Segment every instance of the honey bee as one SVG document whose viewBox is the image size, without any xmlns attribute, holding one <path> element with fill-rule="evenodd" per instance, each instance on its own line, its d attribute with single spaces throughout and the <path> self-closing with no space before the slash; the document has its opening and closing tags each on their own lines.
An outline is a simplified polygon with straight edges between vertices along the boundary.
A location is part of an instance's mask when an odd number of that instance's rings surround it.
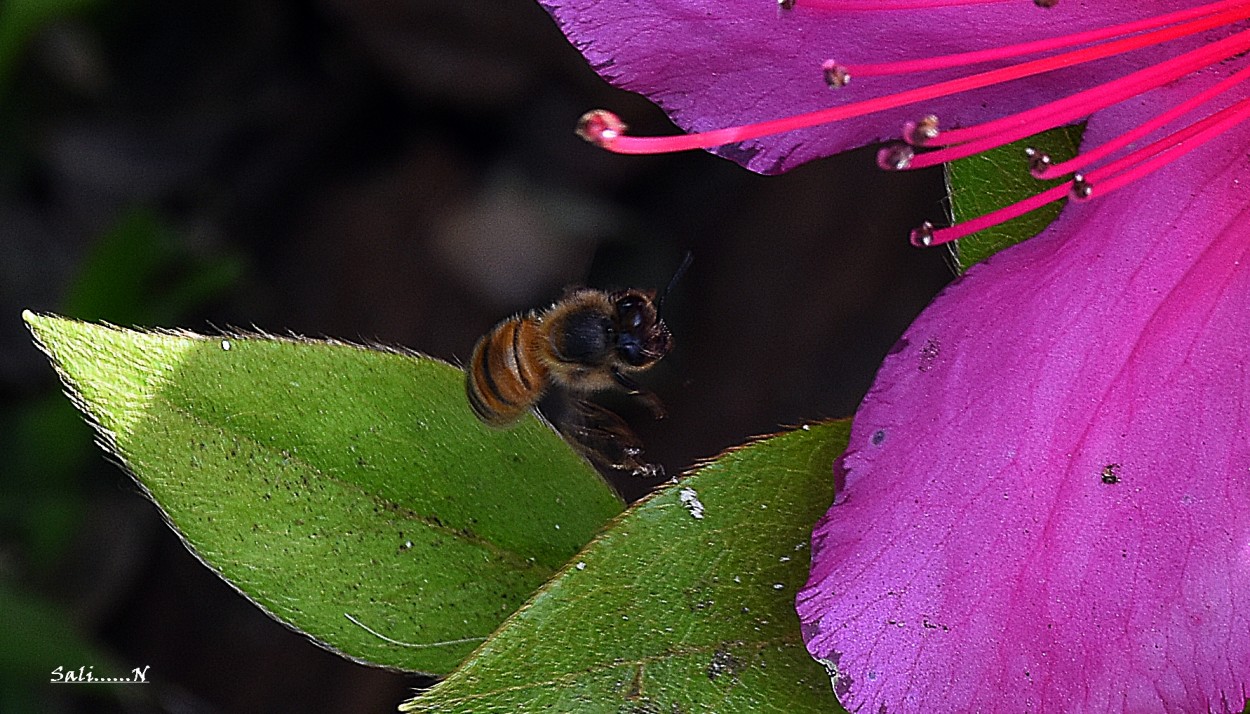
<svg viewBox="0 0 1250 714">
<path fill-rule="evenodd" d="M 660 398 L 633 381 L 629 375 L 649 369 L 672 350 L 672 335 L 659 313 L 654 291 L 628 289 L 612 292 L 587 288 L 570 290 L 550 307 L 505 319 L 477 341 L 466 369 L 466 393 L 471 407 L 479 419 L 492 427 L 506 427 L 535 406 L 554 384 L 571 395 L 572 418 L 557 421 L 559 431 L 594 462 L 607 468 L 647 476 L 657 475 L 662 469 L 642 460 L 640 441 L 619 416 L 580 397 L 618 387 L 643 400 L 657 419 L 666 415 Z M 688 256 L 668 287 L 683 273 L 690 260 Z"/>
</svg>

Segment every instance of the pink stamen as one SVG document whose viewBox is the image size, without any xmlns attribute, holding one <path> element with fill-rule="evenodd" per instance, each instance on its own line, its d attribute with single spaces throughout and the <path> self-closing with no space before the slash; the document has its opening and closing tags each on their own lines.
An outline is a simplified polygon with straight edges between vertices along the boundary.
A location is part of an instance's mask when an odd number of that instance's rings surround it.
<svg viewBox="0 0 1250 714">
<path fill-rule="evenodd" d="M 1250 118 L 1250 99 L 1244 99 L 1231 106 L 1123 158 L 1089 173 L 1086 179 L 1091 188 L 1091 195 L 1103 195 L 1149 175 L 1218 137 Z"/>
<path fill-rule="evenodd" d="M 810 8 L 831 11 L 854 12 L 874 12 L 923 9 L 933 9 L 946 7 L 1004 3 L 1018 0 L 897 0 L 893 2 L 886 0 L 779 0 L 779 5 L 788 10 L 797 7 L 805 9 Z"/>
<path fill-rule="evenodd" d="M 944 132 L 936 142 L 953 143 L 955 139 L 970 137 L 976 140 L 939 150 L 917 155 L 906 168 L 919 169 L 970 156 L 1078 119 L 1195 71 L 1214 62 L 1250 48 L 1250 30 L 1178 56 L 1155 66 L 1135 72 L 1100 86 L 1030 110 L 972 127 Z"/>
<path fill-rule="evenodd" d="M 1050 180 L 1078 170 L 1099 160 L 1162 127 L 1174 120 L 1210 101 L 1240 83 L 1250 79 L 1250 67 L 1247 67 L 1170 109 L 1112 140 L 1080 154 L 1072 159 L 1056 164 L 1050 164 L 1048 158 L 1042 162 L 1044 169 L 1033 174 L 1037 179 Z"/>
<path fill-rule="evenodd" d="M 830 86 L 843 87 L 854 77 L 934 72 L 1046 53 L 1038 58 L 892 94 L 779 119 L 678 136 L 630 137 L 617 116 L 599 109 L 584 116 L 578 127 L 582 137 L 620 154 L 646 154 L 710 148 L 813 127 L 1031 77 L 1162 44 L 1250 18 L 1250 0 L 1220 0 L 1208 4 L 1109 27 L 991 49 L 901 62 L 843 65 L 830 60 L 821 67 Z M 878 162 L 889 168 L 923 168 L 976 154 L 1072 121 L 1250 51 L 1250 30 L 1243 30 L 1148 67 L 1041 106 L 973 126 L 940 132 L 936 116 L 908 123 L 903 136 L 911 145 L 899 143 L 879 151 Z M 1249 98 L 1192 123 L 1151 144 L 1026 199 L 965 222 L 939 230 L 928 223 L 912 233 L 912 243 L 925 246 L 939 245 L 1018 217 L 1067 196 L 1080 200 L 1112 192 L 1169 164 L 1250 118 Z M 1048 156 L 1031 153 L 1033 175 L 1046 178 L 1061 176 L 1098 162 L 1216 100 L 1235 85 L 1250 79 L 1248 66 L 1114 139 L 1071 160 L 1052 166 Z M 911 10 L 1018 0 L 776 0 L 784 11 L 798 6 L 836 12 Z M 919 154 L 913 146 L 936 146 L 944 148 Z M 1053 6 L 1053 0 L 1033 0 L 1038 6 Z"/>
<path fill-rule="evenodd" d="M 1250 117 L 1250 99 L 1245 99 L 1151 144 L 1116 160 L 1084 176 L 1076 175 L 1073 180 L 1061 184 L 1021 201 L 947 228 L 936 229 L 929 223 L 911 232 L 911 241 L 915 246 L 926 247 L 941 245 L 1013 219 L 1066 196 L 1083 201 L 1097 195 L 1104 195 L 1153 173 L 1221 135 Z"/>
<path fill-rule="evenodd" d="M 705 149 L 843 120 L 932 99 L 952 95 L 1105 58 L 1225 24 L 1228 19 L 1222 12 L 1216 16 L 1157 31 L 1105 43 L 1097 46 L 1022 63 L 864 101 L 783 118 L 700 133 L 659 137 L 631 137 L 612 130 L 600 134 L 585 132 L 583 137 L 606 149 L 623 154 L 643 154 L 666 153 L 701 148 Z M 604 110 L 595 110 L 602 125 L 623 126 L 622 122 Z M 604 117 L 613 117 L 613 121 L 603 121 Z"/>
<path fill-rule="evenodd" d="M 871 64 L 856 64 L 839 65 L 852 76 L 881 76 L 924 72 L 961 67 L 1053 51 L 1096 42 L 1199 18 L 1233 8 L 1244 8 L 1250 4 L 1245 0 L 1222 0 L 1222 1 L 1122 24 L 1013 45 L 923 59 Z M 809 7 L 810 1 L 802 3 L 802 7 Z M 829 9 L 839 9 L 830 2 Z"/>
<path fill-rule="evenodd" d="M 932 225 L 927 223 L 912 232 L 910 238 L 912 244 L 918 247 L 930 247 L 945 244 L 984 229 L 1006 222 L 1068 195 L 1073 182 L 1067 182 L 1018 202 L 970 220 L 956 224 L 948 228 L 935 229 Z"/>
<path fill-rule="evenodd" d="M 973 126 L 947 131 L 926 143 L 933 145 L 948 145 L 962 143 L 999 133 L 1010 127 L 1033 126 L 1034 130 L 1020 136 L 1027 136 L 1089 114 L 1235 54 L 1250 46 L 1246 39 L 1250 31 L 1244 31 L 1172 58 L 1164 62 L 1129 74 L 1099 86 L 1029 110 Z M 1172 39 L 1226 24 L 1228 20 L 1241 18 L 1240 13 L 1228 13 L 1185 25 L 1183 33 L 1167 38 Z M 1065 117 L 1057 120 L 1052 117 L 1060 115 Z"/>
</svg>

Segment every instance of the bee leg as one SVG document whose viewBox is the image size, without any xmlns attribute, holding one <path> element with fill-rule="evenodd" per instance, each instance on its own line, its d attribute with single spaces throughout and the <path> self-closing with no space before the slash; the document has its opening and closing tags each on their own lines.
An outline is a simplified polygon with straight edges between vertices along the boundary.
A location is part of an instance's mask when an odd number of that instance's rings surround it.
<svg viewBox="0 0 1250 714">
<path fill-rule="evenodd" d="M 663 465 L 650 463 L 643 459 L 641 449 L 635 448 L 625 448 L 615 455 L 609 455 L 600 451 L 581 449 L 582 453 L 594 464 L 606 470 L 627 473 L 632 476 L 642 478 L 656 478 L 663 477 L 666 473 Z"/>
<path fill-rule="evenodd" d="M 661 465 L 648 463 L 644 458 L 641 442 L 625 422 L 616 414 L 599 405 L 584 400 L 576 399 L 571 401 L 569 418 L 558 425 L 560 432 L 570 444 L 600 469 L 615 472 L 624 472 L 635 476 L 647 478 L 663 477 L 665 471 Z"/>
<path fill-rule="evenodd" d="M 628 394 L 632 396 L 637 396 L 643 400 L 652 413 L 655 419 L 662 419 L 667 416 L 667 412 L 662 402 L 657 395 L 638 384 L 614 367 L 612 373 L 614 380 L 621 386 L 626 389 Z"/>
</svg>

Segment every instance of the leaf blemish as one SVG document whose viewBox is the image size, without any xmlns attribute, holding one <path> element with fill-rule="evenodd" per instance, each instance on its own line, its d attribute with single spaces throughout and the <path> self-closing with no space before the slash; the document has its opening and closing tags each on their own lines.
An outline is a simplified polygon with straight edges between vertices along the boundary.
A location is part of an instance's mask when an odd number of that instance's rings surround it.
<svg viewBox="0 0 1250 714">
<path fill-rule="evenodd" d="M 919 356 L 919 371 L 924 372 L 929 371 L 940 354 L 940 342 L 935 338 L 929 338 L 921 349 Z"/>
<path fill-rule="evenodd" d="M 704 507 L 699 499 L 696 491 L 692 488 L 687 487 L 680 490 L 679 495 L 680 502 L 686 507 L 694 519 L 702 519 L 704 515 Z"/>
<path fill-rule="evenodd" d="M 643 665 L 637 665 L 635 669 L 634 676 L 625 695 L 626 699 L 637 699 L 642 696 L 643 688 Z"/>
<path fill-rule="evenodd" d="M 715 651 L 705 673 L 710 680 L 714 681 L 722 676 L 727 675 L 731 677 L 736 681 L 738 673 L 742 670 L 744 665 L 743 661 L 731 654 L 728 650 L 722 648 Z"/>
</svg>

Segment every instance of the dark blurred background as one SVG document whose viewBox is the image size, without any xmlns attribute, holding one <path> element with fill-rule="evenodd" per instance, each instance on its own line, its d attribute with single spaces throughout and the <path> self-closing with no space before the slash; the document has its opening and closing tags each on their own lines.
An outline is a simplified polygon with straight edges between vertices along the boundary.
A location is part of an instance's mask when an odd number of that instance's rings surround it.
<svg viewBox="0 0 1250 714">
<path fill-rule="evenodd" d="M 637 405 L 620 405 L 656 459 L 674 473 L 749 437 L 808 420 L 851 414 L 890 345 L 951 274 L 941 253 L 911 249 L 905 232 L 923 220 L 942 218 L 942 175 L 878 173 L 869 150 L 820 162 L 779 177 L 760 177 L 707 154 L 619 158 L 584 144 L 571 133 L 578 115 L 593 107 L 612 108 L 642 134 L 676 131 L 649 102 L 608 88 L 585 64 L 534 0 L 355 0 L 283 1 L 5 0 L 0 4 L 0 596 L 0 710 L 61 712 L 393 711 L 398 701 L 429 681 L 349 663 L 270 620 L 192 557 L 124 474 L 103 457 L 19 320 L 24 308 L 122 324 L 213 330 L 233 326 L 403 345 L 454 362 L 465 359 L 478 335 L 510 313 L 549 303 L 567 285 L 663 287 L 687 249 L 696 260 L 666 306 L 677 350 L 643 380 L 663 397 L 671 417 L 656 423 Z M 50 685 L 52 668 L 108 663 L 122 669 L 151 665 L 148 687 Z M 623 487 L 634 498 L 650 484 L 633 482 Z"/>
</svg>

